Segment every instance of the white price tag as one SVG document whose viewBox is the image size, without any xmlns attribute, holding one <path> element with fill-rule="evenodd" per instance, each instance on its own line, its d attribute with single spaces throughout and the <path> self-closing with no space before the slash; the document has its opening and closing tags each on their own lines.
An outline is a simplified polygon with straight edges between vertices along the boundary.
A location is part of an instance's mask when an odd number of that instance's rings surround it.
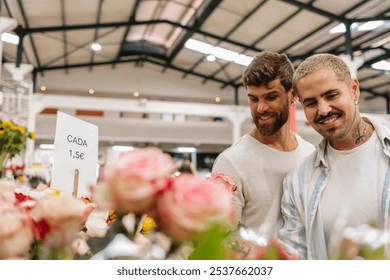
<svg viewBox="0 0 390 280">
<path fill-rule="evenodd" d="M 57 118 L 55 140 L 54 158 L 51 187 L 52 189 L 61 190 L 62 193 L 79 197 L 84 196 L 89 196 L 90 192 L 89 188 L 91 184 L 95 184 L 97 179 L 98 157 L 98 127 L 94 125 L 74 117 L 58 111 Z"/>
</svg>

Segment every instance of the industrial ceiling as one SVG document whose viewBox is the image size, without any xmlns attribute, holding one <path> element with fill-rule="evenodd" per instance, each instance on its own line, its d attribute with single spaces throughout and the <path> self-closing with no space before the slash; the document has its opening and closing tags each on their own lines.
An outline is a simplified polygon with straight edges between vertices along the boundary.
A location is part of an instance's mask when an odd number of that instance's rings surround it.
<svg viewBox="0 0 390 280">
<path fill-rule="evenodd" d="M 65 74 L 76 68 L 88 68 L 91 72 L 100 65 L 132 64 L 142 67 L 147 64 L 154 64 L 163 71 L 172 70 L 179 72 L 183 78 L 194 76 L 201 79 L 201 83 L 216 82 L 223 88 L 232 87 L 236 89 L 242 86 L 240 78 L 245 67 L 245 63 L 259 51 L 268 50 L 286 53 L 296 66 L 306 57 L 315 53 L 325 52 L 352 57 L 358 67 L 358 74 L 363 100 L 380 99 L 385 103 L 386 111 L 390 114 L 390 75 L 384 70 L 373 69 L 372 64 L 382 61 L 390 62 L 390 0 L 351 0 L 345 1 L 329 0 L 166 0 L 5 0 L 1 2 L 1 17 L 15 19 L 18 25 L 9 32 L 19 36 L 19 43 L 15 45 L 7 43 L 3 44 L 3 62 L 33 65 L 33 78 L 55 70 L 63 70 Z M 212 47 L 208 53 L 195 51 L 190 42 Z M 340 33 L 331 33 L 330 29 L 344 24 L 344 31 Z M 91 43 L 98 43 L 101 47 L 101 51 L 92 51 Z M 379 23 L 376 28 L 367 29 L 365 23 Z M 235 58 L 227 57 L 234 54 Z"/>
</svg>

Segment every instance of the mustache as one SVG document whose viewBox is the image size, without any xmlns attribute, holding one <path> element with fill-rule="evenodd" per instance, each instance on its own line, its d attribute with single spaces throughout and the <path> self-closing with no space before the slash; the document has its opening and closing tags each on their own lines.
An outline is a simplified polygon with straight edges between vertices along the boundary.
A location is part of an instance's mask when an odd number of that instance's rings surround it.
<svg viewBox="0 0 390 280">
<path fill-rule="evenodd" d="M 318 123 L 326 119 L 334 116 L 338 117 L 342 115 L 342 113 L 338 112 L 329 112 L 327 115 L 323 116 L 322 115 L 315 119 L 314 122 L 314 123 Z"/>
<path fill-rule="evenodd" d="M 254 116 L 257 118 L 263 117 L 272 116 L 275 114 L 270 112 L 265 112 L 263 113 L 256 113 Z"/>
</svg>

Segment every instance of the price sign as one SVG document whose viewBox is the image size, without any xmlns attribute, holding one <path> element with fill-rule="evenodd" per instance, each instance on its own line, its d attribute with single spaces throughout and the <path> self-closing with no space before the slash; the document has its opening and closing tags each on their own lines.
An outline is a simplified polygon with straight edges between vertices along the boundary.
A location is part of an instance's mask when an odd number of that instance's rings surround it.
<svg viewBox="0 0 390 280">
<path fill-rule="evenodd" d="M 89 186 L 96 183 L 98 162 L 98 127 L 94 125 L 59 111 L 58 110 L 55 139 L 54 160 L 53 166 L 51 187 L 64 193 L 78 197 L 90 195 Z"/>
</svg>

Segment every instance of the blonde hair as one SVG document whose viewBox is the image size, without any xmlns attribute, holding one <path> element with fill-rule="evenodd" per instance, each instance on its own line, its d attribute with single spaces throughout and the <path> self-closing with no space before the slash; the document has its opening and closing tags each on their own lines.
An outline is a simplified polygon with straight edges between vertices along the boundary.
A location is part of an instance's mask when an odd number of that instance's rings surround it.
<svg viewBox="0 0 390 280">
<path fill-rule="evenodd" d="M 333 70 L 339 80 L 344 82 L 348 84 L 351 82 L 351 74 L 348 65 L 339 57 L 332 54 L 325 53 L 316 54 L 311 56 L 307 58 L 299 65 L 294 74 L 293 79 L 293 88 L 296 93 L 299 93 L 296 86 L 299 80 L 307 75 L 320 70 L 328 68 Z"/>
</svg>

